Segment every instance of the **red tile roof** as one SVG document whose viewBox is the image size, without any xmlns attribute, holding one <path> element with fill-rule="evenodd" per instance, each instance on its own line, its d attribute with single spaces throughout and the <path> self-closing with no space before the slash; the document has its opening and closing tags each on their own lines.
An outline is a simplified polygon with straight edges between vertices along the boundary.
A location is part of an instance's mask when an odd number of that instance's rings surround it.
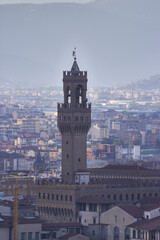
<svg viewBox="0 0 160 240">
<path fill-rule="evenodd" d="M 155 231 L 159 231 L 160 229 L 160 217 L 155 217 L 157 218 L 153 218 L 148 220 L 144 219 L 146 220 L 141 220 L 132 224 L 128 225 L 128 227 L 136 228 L 137 229 L 142 230 Z"/>
<path fill-rule="evenodd" d="M 126 212 L 136 218 L 142 218 L 143 216 L 143 212 L 142 208 L 138 207 L 134 205 L 128 205 L 124 204 L 126 205 L 120 205 L 119 207 Z"/>
</svg>

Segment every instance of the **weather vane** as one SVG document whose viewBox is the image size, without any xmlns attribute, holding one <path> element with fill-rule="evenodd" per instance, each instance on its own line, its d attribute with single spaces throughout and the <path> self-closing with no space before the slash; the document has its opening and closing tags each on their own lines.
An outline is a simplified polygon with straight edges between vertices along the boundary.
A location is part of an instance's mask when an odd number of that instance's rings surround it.
<svg viewBox="0 0 160 240">
<path fill-rule="evenodd" d="M 72 55 L 74 58 L 75 61 L 76 59 L 76 46 L 73 51 Z"/>
</svg>

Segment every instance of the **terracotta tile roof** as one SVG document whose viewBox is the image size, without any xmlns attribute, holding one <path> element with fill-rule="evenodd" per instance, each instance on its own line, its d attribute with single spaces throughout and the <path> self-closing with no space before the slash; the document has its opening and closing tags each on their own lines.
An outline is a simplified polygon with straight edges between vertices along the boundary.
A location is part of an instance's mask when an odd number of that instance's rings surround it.
<svg viewBox="0 0 160 240">
<path fill-rule="evenodd" d="M 136 166 L 124 165 L 108 165 L 100 169 L 107 170 L 118 170 L 129 171 L 127 170 L 132 171 L 138 171 L 136 170 L 141 171 L 145 171 L 143 170 L 149 171 L 148 169 L 140 166 Z M 89 170 L 93 171 L 91 170 L 96 170 L 96 168 L 92 169 Z"/>
<path fill-rule="evenodd" d="M 41 219 L 37 218 L 19 218 L 19 224 L 31 224 L 29 223 L 33 224 L 42 223 L 43 221 Z"/>
<path fill-rule="evenodd" d="M 159 208 L 160 210 L 160 202 L 156 204 L 144 205 L 142 207 L 144 211 L 149 211 Z"/>
<path fill-rule="evenodd" d="M 145 197 L 140 200 L 136 202 L 138 203 L 136 204 L 140 203 L 138 204 L 147 205 L 147 204 L 150 205 L 156 204 L 160 203 L 160 198 L 155 197 L 157 198 L 155 198 L 149 197 Z"/>
<path fill-rule="evenodd" d="M 136 228 L 137 229 L 142 230 L 155 231 L 159 231 L 160 229 L 160 216 L 152 219 L 147 220 L 145 219 L 146 220 L 141 220 L 132 224 L 128 225 L 128 227 Z"/>
<path fill-rule="evenodd" d="M 138 207 L 134 205 L 128 205 L 124 204 L 126 205 L 121 205 L 117 206 L 119 207 L 126 212 L 136 218 L 142 218 L 143 216 L 143 212 L 142 208 Z"/>
</svg>

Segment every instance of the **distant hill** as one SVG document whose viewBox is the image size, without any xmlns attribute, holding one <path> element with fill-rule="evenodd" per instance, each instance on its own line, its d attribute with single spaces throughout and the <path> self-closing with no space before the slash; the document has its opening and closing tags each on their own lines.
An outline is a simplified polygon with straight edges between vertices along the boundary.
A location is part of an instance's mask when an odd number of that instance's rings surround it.
<svg viewBox="0 0 160 240">
<path fill-rule="evenodd" d="M 12 4 L 0 5 L 0 73 L 2 85 L 7 83 L 2 79 L 8 79 L 11 85 L 29 87 L 62 85 L 62 70 L 70 70 L 73 61 L 72 54 L 73 47 L 77 47 L 77 58 L 80 69 L 88 71 L 88 82 L 89 86 L 104 86 L 108 87 L 117 85 L 126 84 L 136 80 L 146 78 L 159 72 L 160 52 L 159 44 L 160 40 L 160 33 L 159 29 L 160 17 L 159 11 L 160 7 L 160 0 L 96 0 L 86 4 L 62 3 L 36 4 Z"/>
<path fill-rule="evenodd" d="M 139 80 L 139 81 L 126 85 L 125 88 L 130 89 L 136 89 L 149 90 L 160 89 L 160 75 L 154 75 L 156 76 L 152 76 L 148 79 Z"/>
</svg>

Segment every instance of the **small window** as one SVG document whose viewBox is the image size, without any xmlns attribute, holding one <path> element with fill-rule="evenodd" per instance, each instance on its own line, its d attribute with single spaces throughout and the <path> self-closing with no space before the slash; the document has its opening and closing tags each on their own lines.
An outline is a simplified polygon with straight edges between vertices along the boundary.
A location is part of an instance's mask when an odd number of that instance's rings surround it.
<svg viewBox="0 0 160 240">
<path fill-rule="evenodd" d="M 96 224 L 96 217 L 93 217 L 93 224 Z"/>
<path fill-rule="evenodd" d="M 63 201 L 63 195 L 61 195 L 61 201 Z"/>
<path fill-rule="evenodd" d="M 56 232 L 52 232 L 52 238 L 56 238 L 57 237 Z"/>
<path fill-rule="evenodd" d="M 32 240 L 32 232 L 28 232 L 28 240 Z"/>
<path fill-rule="evenodd" d="M 21 234 L 21 240 L 25 240 L 25 233 L 23 231 Z"/>
<path fill-rule="evenodd" d="M 39 240 L 39 232 L 35 232 L 35 240 Z"/>
<path fill-rule="evenodd" d="M 136 238 L 136 232 L 137 231 L 133 230 L 133 235 L 132 233 L 133 238 Z"/>
<path fill-rule="evenodd" d="M 65 199 L 65 201 L 68 201 L 68 196 L 66 194 Z"/>
<path fill-rule="evenodd" d="M 80 117 L 81 122 L 83 122 L 83 116 Z"/>
<path fill-rule="evenodd" d="M 54 200 L 54 194 L 52 194 L 52 200 Z"/>
<path fill-rule="evenodd" d="M 128 202 L 128 194 L 126 194 L 126 199 Z"/>
<path fill-rule="evenodd" d="M 133 202 L 134 198 L 134 194 L 131 195 L 131 199 Z"/>
<path fill-rule="evenodd" d="M 39 199 L 41 199 L 41 193 L 39 193 Z"/>
<path fill-rule="evenodd" d="M 45 193 L 43 193 L 43 199 L 45 199 Z"/>
<path fill-rule="evenodd" d="M 67 158 L 69 158 L 69 154 L 67 154 Z"/>
<path fill-rule="evenodd" d="M 69 172 L 67 172 L 67 175 L 69 175 Z"/>
<path fill-rule="evenodd" d="M 72 196 L 70 196 L 70 203 L 72 200 Z"/>
<path fill-rule="evenodd" d="M 59 198 L 57 193 L 56 198 L 57 201 Z"/>
<path fill-rule="evenodd" d="M 48 201 L 50 198 L 50 194 L 48 192 Z"/>
<path fill-rule="evenodd" d="M 68 141 L 66 141 L 67 146 L 68 145 Z"/>
<path fill-rule="evenodd" d="M 80 162 L 81 161 L 79 157 L 78 161 Z"/>
<path fill-rule="evenodd" d="M 123 199 L 122 194 L 120 194 L 119 199 L 121 202 Z"/>
</svg>

